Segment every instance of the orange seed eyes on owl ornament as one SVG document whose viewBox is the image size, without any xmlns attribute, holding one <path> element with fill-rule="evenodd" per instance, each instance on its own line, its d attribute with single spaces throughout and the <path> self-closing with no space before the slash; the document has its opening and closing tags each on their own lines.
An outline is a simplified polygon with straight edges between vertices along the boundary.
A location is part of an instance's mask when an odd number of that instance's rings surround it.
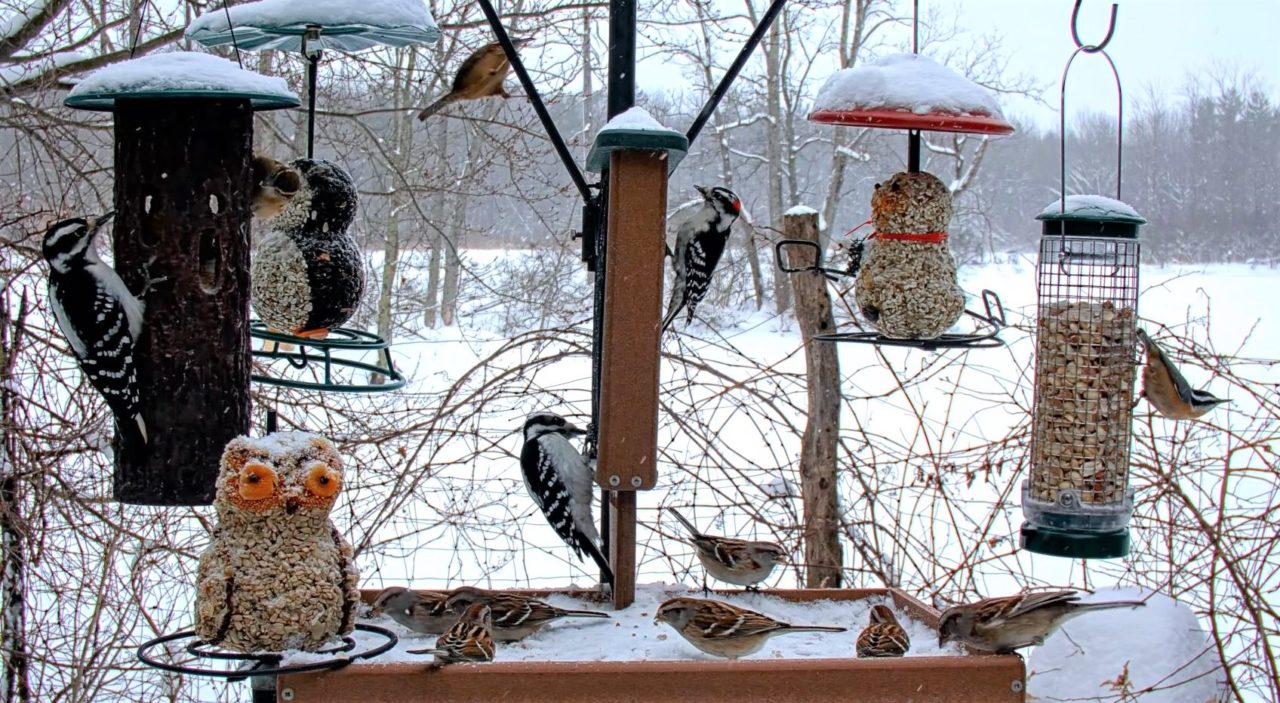
<svg viewBox="0 0 1280 703">
<path fill-rule="evenodd" d="M 275 471 L 265 464 L 257 462 L 249 462 L 242 468 L 239 478 L 239 495 L 246 500 L 259 500 L 267 498 L 273 494 L 277 478 Z"/>
<path fill-rule="evenodd" d="M 308 468 L 305 486 L 309 492 L 315 495 L 327 498 L 336 495 L 341 487 L 341 477 L 334 469 L 321 462 L 315 462 Z"/>
</svg>

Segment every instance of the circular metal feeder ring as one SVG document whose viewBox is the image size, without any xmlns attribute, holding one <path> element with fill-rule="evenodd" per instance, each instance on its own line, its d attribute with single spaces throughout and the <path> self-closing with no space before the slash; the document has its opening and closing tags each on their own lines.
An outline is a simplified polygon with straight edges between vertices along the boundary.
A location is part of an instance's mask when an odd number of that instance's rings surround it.
<svg viewBox="0 0 1280 703">
<path fill-rule="evenodd" d="M 406 378 L 394 367 L 388 343 L 376 334 L 348 328 L 334 328 L 325 339 L 305 338 L 271 330 L 260 320 L 250 320 L 250 337 L 269 343 L 262 348 L 252 349 L 252 357 L 270 362 L 283 360 L 294 370 L 303 371 L 314 365 L 315 377 L 310 379 L 278 377 L 253 372 L 250 379 L 254 382 L 296 389 L 357 393 L 389 392 L 403 388 L 407 383 Z M 385 377 L 385 382 L 380 384 L 345 383 L 333 372 L 339 369 L 379 374 Z M 349 356 L 335 355 L 334 350 L 358 353 L 375 352 L 382 364 L 372 364 Z M 293 345 L 294 349 L 287 351 L 282 350 L 282 344 Z"/>
<path fill-rule="evenodd" d="M 966 309 L 964 314 L 977 322 L 975 331 L 967 334 L 945 333 L 934 339 L 908 339 L 887 337 L 877 332 L 862 331 L 833 333 L 813 336 L 814 340 L 829 342 L 848 342 L 890 346 L 909 347 L 932 351 L 947 348 L 991 348 L 1004 346 L 1005 342 L 997 335 L 1007 324 L 1004 310 L 1000 298 L 994 291 L 985 288 L 981 293 L 984 311 L 976 312 Z M 775 256 L 780 270 L 785 273 L 815 272 L 833 283 L 850 275 L 847 270 L 823 267 L 820 245 L 806 240 L 785 239 L 775 243 Z M 787 247 L 797 247 L 814 249 L 814 264 L 806 266 L 792 266 L 784 253 Z"/>
<path fill-rule="evenodd" d="M 157 637 L 139 646 L 137 652 L 138 660 L 151 667 L 176 673 L 225 679 L 235 682 L 251 677 L 339 669 L 361 659 L 370 659 L 391 650 L 398 642 L 398 637 L 391 631 L 375 625 L 356 623 L 355 630 L 382 637 L 384 641 L 357 651 L 358 643 L 349 635 L 341 637 L 339 642 L 314 654 L 333 655 L 329 658 L 292 665 L 281 665 L 285 655 L 278 653 L 240 653 L 217 649 L 196 637 L 194 630 L 186 630 Z M 163 659 L 150 651 L 160 646 L 190 639 L 181 649 L 197 661 L 190 663 L 178 663 Z M 236 669 L 216 668 L 198 665 L 199 660 L 218 662 L 237 662 L 242 666 Z"/>
</svg>

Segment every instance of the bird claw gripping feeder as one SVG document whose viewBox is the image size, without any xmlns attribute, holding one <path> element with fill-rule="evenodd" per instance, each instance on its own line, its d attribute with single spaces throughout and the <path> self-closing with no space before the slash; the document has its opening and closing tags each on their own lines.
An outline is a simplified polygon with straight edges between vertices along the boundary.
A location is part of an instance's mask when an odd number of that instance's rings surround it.
<svg viewBox="0 0 1280 703">
<path fill-rule="evenodd" d="M 173 505 L 207 504 L 212 500 L 219 459 L 225 442 L 249 430 L 249 237 L 253 111 L 294 107 L 300 102 L 282 80 L 243 70 L 231 62 L 208 54 L 176 52 L 146 56 L 106 67 L 88 76 L 67 95 L 67 107 L 114 112 L 115 223 L 114 242 L 115 268 L 131 291 L 139 292 L 145 307 L 144 331 L 137 348 L 142 415 L 150 431 L 145 444 L 130 436 L 116 437 L 113 497 L 125 503 Z"/>
<path fill-rule="evenodd" d="M 875 332 L 842 332 L 816 335 L 821 341 L 858 342 L 929 349 L 1002 346 L 997 334 L 1006 322 L 998 296 L 990 290 L 982 291 L 983 313 L 964 310 L 964 296 L 956 281 L 956 263 L 948 247 L 946 229 L 952 213 L 951 193 L 938 178 L 920 171 L 920 131 L 1007 135 L 1015 129 L 1001 117 L 987 90 L 926 57 L 913 53 L 887 57 L 833 74 L 818 93 L 809 121 L 828 124 L 909 130 L 907 169 L 878 185 L 871 202 L 876 233 L 849 242 L 849 264 L 841 268 L 823 267 L 818 243 L 800 240 L 782 240 L 774 246 L 780 269 L 787 273 L 814 271 L 833 281 L 856 274 L 856 303 Z M 812 249 L 812 265 L 792 267 L 786 260 L 785 250 L 795 247 Z M 973 319 L 978 327 L 971 334 L 948 331 L 963 315 Z"/>
<path fill-rule="evenodd" d="M 1101 53 L 1108 61 L 1116 81 L 1118 102 L 1122 102 L 1119 74 L 1103 49 L 1114 31 L 1115 8 L 1113 4 L 1110 31 L 1098 46 L 1079 45 L 1064 69 L 1060 110 L 1062 195 L 1035 218 L 1044 222 L 1037 271 L 1036 368 L 1029 477 L 1023 484 L 1022 497 L 1025 522 L 1021 529 L 1022 545 L 1033 552 L 1071 558 L 1119 558 L 1129 553 L 1128 525 L 1135 495 L 1128 482 L 1129 454 L 1134 382 L 1139 261 L 1138 227 L 1147 221 L 1119 199 L 1123 112 L 1119 111 L 1116 199 L 1092 195 L 1066 196 L 1065 93 L 1071 62 L 1081 53 Z"/>
</svg>

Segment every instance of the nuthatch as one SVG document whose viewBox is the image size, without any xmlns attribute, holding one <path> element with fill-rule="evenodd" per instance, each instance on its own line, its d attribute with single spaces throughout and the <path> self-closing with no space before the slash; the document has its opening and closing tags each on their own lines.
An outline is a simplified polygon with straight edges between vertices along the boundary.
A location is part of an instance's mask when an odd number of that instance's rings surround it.
<svg viewBox="0 0 1280 703">
<path fill-rule="evenodd" d="M 1147 358 L 1143 376 L 1142 396 L 1162 415 L 1170 419 L 1181 420 L 1198 418 L 1219 404 L 1230 401 L 1218 398 L 1206 391 L 1193 389 L 1159 346 L 1140 328 L 1136 330 L 1147 352 Z"/>
</svg>

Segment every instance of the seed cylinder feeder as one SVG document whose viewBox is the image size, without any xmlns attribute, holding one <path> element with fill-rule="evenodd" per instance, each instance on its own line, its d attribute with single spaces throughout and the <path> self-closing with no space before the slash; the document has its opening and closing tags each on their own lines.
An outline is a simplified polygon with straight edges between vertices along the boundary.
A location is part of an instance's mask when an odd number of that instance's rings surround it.
<svg viewBox="0 0 1280 703">
<path fill-rule="evenodd" d="M 68 107 L 112 111 L 115 117 L 114 268 L 145 307 L 143 330 L 136 349 L 142 411 L 149 435 L 146 442 L 118 434 L 113 445 L 115 460 L 113 497 L 125 503 L 167 505 L 209 504 L 214 496 L 222 447 L 249 429 L 249 238 L 253 110 L 296 107 L 301 103 L 282 80 L 243 70 L 230 61 L 206 54 L 178 51 L 121 62 L 93 73 L 72 90 L 65 101 Z"/>
<path fill-rule="evenodd" d="M 1070 196 L 1051 204 L 1036 218 L 1044 223 L 1037 270 L 1036 378 L 1033 411 L 1030 476 L 1023 486 L 1022 546 L 1036 553 L 1075 558 L 1115 558 L 1127 555 L 1129 546 L 1128 524 L 1133 506 L 1133 491 L 1128 482 L 1131 417 L 1134 398 L 1136 327 L 1140 249 L 1138 227 L 1147 221 L 1123 202 L 1100 196 Z"/>
</svg>

